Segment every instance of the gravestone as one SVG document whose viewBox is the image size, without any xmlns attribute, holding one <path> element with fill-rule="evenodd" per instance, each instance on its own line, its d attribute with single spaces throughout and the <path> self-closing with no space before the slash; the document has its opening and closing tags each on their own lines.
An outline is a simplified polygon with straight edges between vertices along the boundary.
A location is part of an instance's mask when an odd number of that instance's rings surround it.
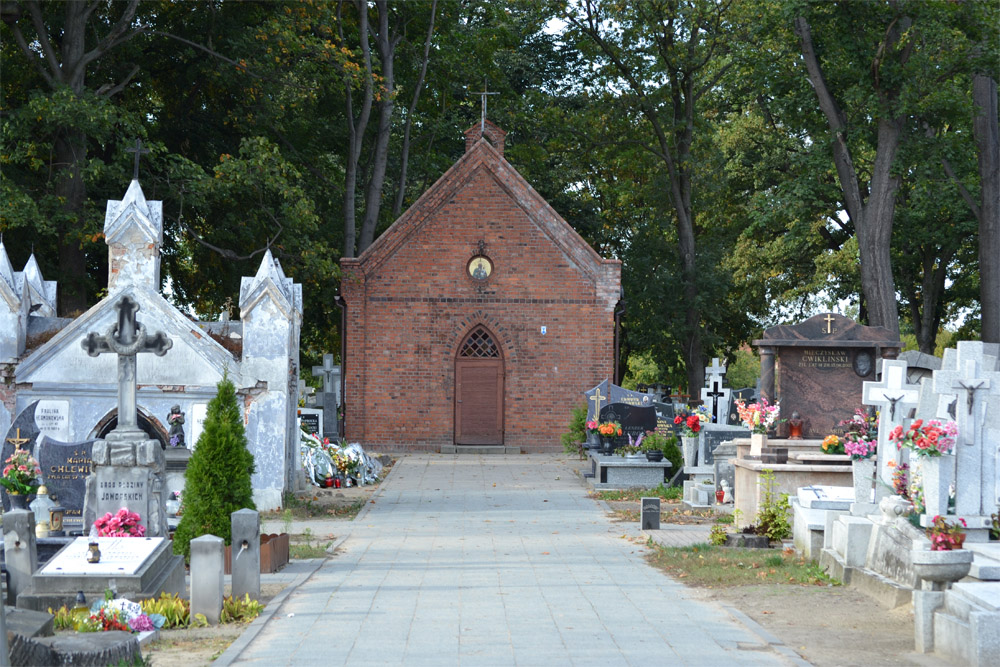
<svg viewBox="0 0 1000 667">
<path fill-rule="evenodd" d="M 906 378 L 907 363 L 902 360 L 884 360 L 882 366 L 882 382 L 863 382 L 863 401 L 865 405 L 877 406 L 880 411 L 877 452 L 878 478 L 883 484 L 876 484 L 876 497 L 879 501 L 892 486 L 892 477 L 897 459 L 897 447 L 888 440 L 888 434 L 897 425 L 901 425 L 911 409 L 917 406 L 919 398 L 918 385 L 907 383 Z"/>
<path fill-rule="evenodd" d="M 588 402 L 588 413 L 587 420 L 598 420 L 601 409 L 609 404 L 618 403 L 627 404 L 635 406 L 651 406 L 654 401 L 651 395 L 625 389 L 605 380 L 594 388 L 584 393 Z"/>
<path fill-rule="evenodd" d="M 711 366 L 705 368 L 706 374 L 706 387 L 701 390 L 701 398 L 710 411 L 713 423 L 722 424 L 726 422 L 730 411 L 731 395 L 731 389 L 723 387 L 723 378 L 726 371 L 726 365 L 720 365 L 718 358 L 713 358 Z"/>
<path fill-rule="evenodd" d="M 751 435 L 749 429 L 741 426 L 731 426 L 723 424 L 705 424 L 699 434 L 699 465 L 712 465 L 714 461 L 714 453 L 722 443 L 737 438 L 747 438 Z"/>
<path fill-rule="evenodd" d="M 770 403 L 780 399 L 782 419 L 797 411 L 803 420 L 803 438 L 822 438 L 831 433 L 837 422 L 848 417 L 861 402 L 863 381 L 875 381 L 876 360 L 880 358 L 894 359 L 902 346 L 897 336 L 886 328 L 862 326 L 842 315 L 828 313 L 814 316 L 797 325 L 781 325 L 767 328 L 762 339 L 754 341 L 761 354 L 761 393 Z"/>
<path fill-rule="evenodd" d="M 732 390 L 731 399 L 727 421 L 727 425 L 742 425 L 736 405 L 736 400 L 742 400 L 746 405 L 757 401 L 758 396 L 758 392 L 756 388 L 744 388 L 740 389 Z"/>
<path fill-rule="evenodd" d="M 134 317 L 140 306 L 128 293 L 117 301 L 118 319 L 103 336 L 93 331 L 80 343 L 90 357 L 111 352 L 118 355 L 118 425 L 105 439 L 94 442 L 91 451 L 93 473 L 87 478 L 84 508 L 84 526 L 91 526 L 95 519 L 107 513 L 113 514 L 123 507 L 139 514 L 149 537 L 166 536 L 168 529 L 165 506 L 165 456 L 158 441 L 150 439 L 136 424 L 136 357 L 138 353 L 153 353 L 161 357 L 173 346 L 171 341 L 162 331 L 147 337 L 146 328 Z"/>
<path fill-rule="evenodd" d="M 339 435 L 338 410 L 341 404 L 341 366 L 333 364 L 333 354 L 323 354 L 323 365 L 311 367 L 314 376 L 323 377 L 323 390 L 315 395 L 315 406 L 323 410 L 322 417 L 323 432 L 328 436 Z"/>
<path fill-rule="evenodd" d="M 660 530 L 660 525 L 661 499 L 657 497 L 643 497 L 641 500 L 641 530 Z"/>
<path fill-rule="evenodd" d="M 675 436 L 680 437 L 680 433 L 682 426 L 674 423 L 675 414 L 675 409 L 674 404 L 658 402 L 654 402 L 653 405 L 656 415 L 656 425 L 655 432 L 666 437 Z"/>
<path fill-rule="evenodd" d="M 600 422 L 614 421 L 619 423 L 623 432 L 621 436 L 614 438 L 614 450 L 629 444 L 629 436 L 633 441 L 639 436 L 656 429 L 657 424 L 656 409 L 651 405 L 644 407 L 621 403 L 613 403 L 602 408 L 600 415 Z"/>
<path fill-rule="evenodd" d="M 908 350 L 901 353 L 898 358 L 907 362 L 907 381 L 912 384 L 918 384 L 922 379 L 931 377 L 934 370 L 940 370 L 942 367 L 942 359 L 938 357 L 914 350 Z"/>
<path fill-rule="evenodd" d="M 37 457 L 44 482 L 48 489 L 50 496 L 54 496 L 58 505 L 65 509 L 65 518 L 70 524 L 81 523 L 86 492 L 86 481 L 92 471 L 92 461 L 91 457 L 94 441 L 78 443 L 64 443 L 43 436 L 37 446 Z"/>
<path fill-rule="evenodd" d="M 307 433 L 315 435 L 321 439 L 324 437 L 324 422 L 323 418 L 324 410 L 312 408 L 298 408 L 297 412 L 300 420 L 300 428 Z"/>
</svg>

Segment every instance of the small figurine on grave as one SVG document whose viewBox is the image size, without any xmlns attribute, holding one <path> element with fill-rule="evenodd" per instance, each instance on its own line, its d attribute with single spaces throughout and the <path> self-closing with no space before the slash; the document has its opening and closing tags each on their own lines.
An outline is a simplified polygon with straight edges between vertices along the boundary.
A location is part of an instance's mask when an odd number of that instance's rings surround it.
<svg viewBox="0 0 1000 667">
<path fill-rule="evenodd" d="M 728 480 L 723 479 L 720 483 L 721 489 L 723 493 L 722 503 L 733 503 L 733 498 L 732 493 L 729 485 Z"/>
<path fill-rule="evenodd" d="M 171 447 L 185 447 L 183 425 L 185 422 L 184 412 L 180 410 L 180 405 L 174 405 L 170 410 L 167 420 L 170 425 L 169 438 Z"/>
</svg>

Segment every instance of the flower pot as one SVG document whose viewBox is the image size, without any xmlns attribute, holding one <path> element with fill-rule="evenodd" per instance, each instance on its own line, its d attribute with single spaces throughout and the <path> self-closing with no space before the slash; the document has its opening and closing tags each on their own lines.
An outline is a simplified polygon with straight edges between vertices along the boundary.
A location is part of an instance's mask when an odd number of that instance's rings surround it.
<svg viewBox="0 0 1000 667">
<path fill-rule="evenodd" d="M 698 445 L 699 439 L 697 436 L 682 436 L 682 448 L 684 464 L 685 468 L 692 468 L 696 466 L 697 462 Z"/>
<path fill-rule="evenodd" d="M 19 509 L 24 510 L 28 509 L 27 496 L 14 492 L 8 492 L 8 496 L 11 507 L 11 509 Z"/>
<path fill-rule="evenodd" d="M 947 584 L 957 581 L 967 575 L 970 570 L 974 554 L 971 550 L 930 551 L 916 550 L 910 551 L 914 572 L 919 579 L 931 582 L 933 590 L 940 590 L 947 588 Z"/>
<path fill-rule="evenodd" d="M 874 460 L 870 458 L 858 459 L 852 461 L 852 469 L 855 503 L 868 503 L 872 502 L 871 491 L 872 493 L 875 465 Z"/>
<path fill-rule="evenodd" d="M 947 515 L 950 488 L 955 478 L 955 458 L 952 454 L 938 457 L 921 457 L 921 463 L 924 489 L 925 511 L 928 516 Z"/>
<path fill-rule="evenodd" d="M 767 445 L 767 437 L 766 433 L 751 433 L 751 444 L 750 455 L 755 456 L 760 456 L 764 447 Z"/>
<path fill-rule="evenodd" d="M 643 452 L 629 454 L 625 456 L 626 460 L 635 461 L 640 461 L 647 460 Z"/>
<path fill-rule="evenodd" d="M 663 452 L 659 450 L 654 450 L 645 452 L 646 460 L 650 462 L 659 462 L 663 460 Z"/>
</svg>

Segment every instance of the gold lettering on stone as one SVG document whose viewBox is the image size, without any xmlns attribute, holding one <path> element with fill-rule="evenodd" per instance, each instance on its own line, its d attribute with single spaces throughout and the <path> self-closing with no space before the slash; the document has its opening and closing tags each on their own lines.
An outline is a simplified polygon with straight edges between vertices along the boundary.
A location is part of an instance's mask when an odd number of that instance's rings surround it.
<svg viewBox="0 0 1000 667">
<path fill-rule="evenodd" d="M 797 367 L 823 369 L 850 368 L 851 363 L 847 353 L 843 350 L 835 350 L 817 349 L 804 352 L 798 362 Z"/>
</svg>

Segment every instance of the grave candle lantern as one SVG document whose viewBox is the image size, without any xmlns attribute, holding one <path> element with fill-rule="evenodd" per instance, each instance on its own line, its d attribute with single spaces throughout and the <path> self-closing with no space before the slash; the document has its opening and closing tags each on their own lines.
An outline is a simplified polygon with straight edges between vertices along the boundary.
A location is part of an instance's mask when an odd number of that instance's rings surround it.
<svg viewBox="0 0 1000 667">
<path fill-rule="evenodd" d="M 59 505 L 56 505 L 49 510 L 49 518 L 50 536 L 64 536 L 63 523 L 65 512 L 65 508 Z"/>
</svg>

